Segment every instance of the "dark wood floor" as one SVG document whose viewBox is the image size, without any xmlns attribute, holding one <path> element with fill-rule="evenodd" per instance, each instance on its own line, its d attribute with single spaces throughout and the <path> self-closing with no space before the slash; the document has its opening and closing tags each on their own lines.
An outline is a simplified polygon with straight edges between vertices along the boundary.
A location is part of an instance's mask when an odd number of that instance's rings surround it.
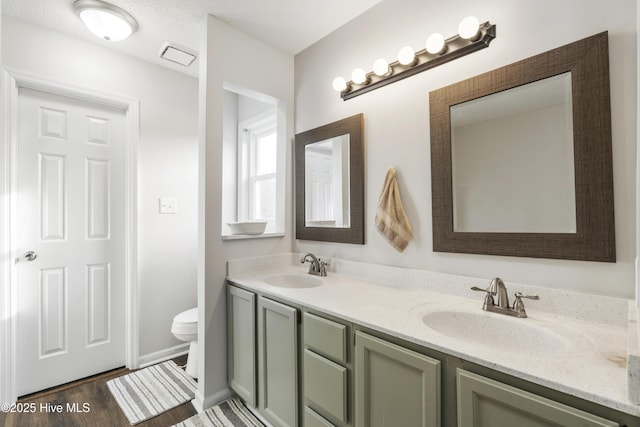
<svg viewBox="0 0 640 427">
<path fill-rule="evenodd" d="M 125 368 L 121 368 L 86 379 L 20 398 L 19 403 L 36 403 L 36 413 L 21 414 L 0 412 L 0 426 L 11 427 L 74 427 L 131 426 L 106 386 L 106 382 L 111 379 L 132 372 Z M 161 415 L 136 425 L 142 427 L 167 427 L 184 420 L 195 414 L 196 410 L 191 403 L 187 402 Z M 48 413 L 45 409 L 48 403 L 52 406 L 61 405 L 63 409 L 61 413 Z M 186 360 L 186 356 L 174 359 L 178 365 L 183 365 Z M 77 412 L 67 411 L 69 403 L 71 409 L 77 408 Z M 89 410 L 83 413 L 84 408 Z"/>
</svg>

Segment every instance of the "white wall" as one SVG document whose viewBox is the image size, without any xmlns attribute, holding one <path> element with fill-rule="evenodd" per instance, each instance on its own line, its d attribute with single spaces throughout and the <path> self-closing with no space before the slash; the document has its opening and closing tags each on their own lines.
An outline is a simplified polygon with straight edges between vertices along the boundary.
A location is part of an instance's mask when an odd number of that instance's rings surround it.
<svg viewBox="0 0 640 427">
<path fill-rule="evenodd" d="M 179 312 L 196 306 L 196 264 L 197 160 L 198 80 L 107 49 L 102 47 L 8 17 L 2 16 L 2 65 L 90 89 L 140 100 L 140 135 L 138 155 L 138 216 L 140 355 L 153 358 L 155 353 L 181 343 L 170 332 L 172 317 Z M 177 215 L 158 215 L 158 200 L 160 196 L 177 197 L 178 211 Z"/>
<path fill-rule="evenodd" d="M 241 96 L 236 93 L 225 90 L 223 94 L 224 99 L 223 136 L 222 187 L 223 202 L 221 206 L 223 210 L 222 216 L 223 224 L 223 231 L 228 232 L 230 231 L 225 229 L 224 220 L 229 218 L 229 221 L 236 220 L 238 209 L 236 196 L 238 191 L 238 170 L 237 163 L 238 141 L 239 105 Z"/>
<path fill-rule="evenodd" d="M 290 141 L 293 136 L 294 68 L 294 57 L 239 30 L 212 16 L 208 16 L 203 22 L 200 50 L 200 125 L 199 160 L 200 164 L 199 195 L 198 291 L 199 321 L 199 387 L 194 405 L 199 408 L 208 407 L 228 394 L 226 375 L 226 303 L 224 283 L 226 272 L 226 260 L 289 251 L 292 245 L 291 192 L 288 188 L 285 203 L 286 212 L 285 225 L 287 232 L 285 237 L 221 241 L 222 207 L 223 122 L 224 90 L 225 83 L 251 90 L 284 101 L 286 112 L 286 141 Z M 289 164 L 286 169 L 286 182 L 291 183 L 291 168 Z M 288 164 L 291 157 L 291 146 L 287 144 L 286 157 Z"/>
<path fill-rule="evenodd" d="M 366 242 L 364 246 L 303 241 L 294 241 L 294 251 L 312 251 L 322 255 L 487 278 L 501 276 L 506 281 L 632 298 L 634 294 L 634 265 L 636 253 L 636 127 L 637 121 L 636 0 L 619 0 L 612 4 L 600 1 L 568 0 L 564 1 L 544 0 L 533 2 L 505 0 L 447 2 L 437 6 L 422 0 L 385 0 L 295 57 L 296 118 L 295 129 L 297 133 L 362 112 L 365 119 L 365 214 Z M 598 33 L 609 30 L 617 263 L 605 263 L 457 254 L 433 253 L 432 246 L 429 112 L 428 99 L 430 91 Z M 409 44 L 419 51 L 430 32 L 441 32 L 446 37 L 454 35 L 460 20 L 467 15 L 476 15 L 482 22 L 488 20 L 497 25 L 497 36 L 489 48 L 344 102 L 331 87 L 332 79 L 340 74 L 348 80 L 353 68 L 362 67 L 369 71 L 374 60 L 381 55 L 392 61 L 402 45 Z M 386 170 L 390 167 L 396 167 L 403 201 L 414 230 L 414 239 L 403 253 L 396 252 L 376 230 L 373 219 Z"/>
<path fill-rule="evenodd" d="M 636 231 L 636 289 L 635 293 L 637 305 L 640 307 L 640 260 L 639 256 L 640 252 L 640 215 L 638 215 L 640 208 L 640 168 L 637 167 L 640 163 L 640 150 L 636 150 Z M 640 0 L 636 0 L 636 45 L 637 49 L 636 54 L 636 70 L 640 70 Z M 640 72 L 637 75 L 637 85 L 636 89 L 637 99 L 637 112 L 640 112 Z M 636 122 L 637 134 L 637 141 L 640 141 L 640 125 Z"/>
</svg>

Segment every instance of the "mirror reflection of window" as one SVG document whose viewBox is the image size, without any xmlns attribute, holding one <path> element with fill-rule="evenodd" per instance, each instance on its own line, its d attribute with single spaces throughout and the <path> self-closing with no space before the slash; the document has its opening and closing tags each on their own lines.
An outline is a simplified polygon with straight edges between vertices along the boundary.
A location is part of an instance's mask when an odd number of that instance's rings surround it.
<svg viewBox="0 0 640 427">
<path fill-rule="evenodd" d="M 350 228 L 349 187 L 349 135 L 345 134 L 337 137 L 305 145 L 305 225 L 311 227 Z"/>
</svg>

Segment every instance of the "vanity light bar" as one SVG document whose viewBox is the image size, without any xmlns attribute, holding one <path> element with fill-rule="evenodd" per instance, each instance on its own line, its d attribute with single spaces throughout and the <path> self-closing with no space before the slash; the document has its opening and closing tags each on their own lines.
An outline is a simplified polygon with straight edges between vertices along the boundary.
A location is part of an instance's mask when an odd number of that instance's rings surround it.
<svg viewBox="0 0 640 427">
<path fill-rule="evenodd" d="M 352 75 L 352 80 L 348 81 L 341 77 L 337 77 L 333 82 L 334 89 L 340 93 L 341 98 L 345 101 L 373 90 L 387 85 L 488 47 L 490 43 L 496 36 L 496 25 L 487 22 L 480 25 L 475 17 L 466 17 L 460 24 L 458 34 L 445 40 L 440 34 L 433 34 L 427 39 L 426 48 L 414 53 L 411 47 L 406 46 L 399 50 L 398 61 L 388 64 L 382 57 L 373 63 L 373 71 L 366 73 L 360 68 L 355 69 Z"/>
</svg>

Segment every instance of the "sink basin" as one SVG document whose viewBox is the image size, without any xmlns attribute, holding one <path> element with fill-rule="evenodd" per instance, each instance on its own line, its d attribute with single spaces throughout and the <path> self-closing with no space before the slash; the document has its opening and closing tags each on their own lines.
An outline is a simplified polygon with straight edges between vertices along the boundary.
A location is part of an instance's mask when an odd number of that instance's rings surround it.
<svg viewBox="0 0 640 427">
<path fill-rule="evenodd" d="M 570 339 L 558 334 L 553 330 L 530 319 L 520 319 L 494 313 L 448 309 L 441 310 L 435 309 L 423 315 L 422 320 L 426 326 L 436 332 L 466 344 L 485 347 L 489 350 L 515 352 L 524 354 L 539 355 L 542 348 L 546 354 L 566 352 L 569 348 Z M 475 310 L 481 310 L 477 306 Z"/>
<path fill-rule="evenodd" d="M 323 284 L 323 280 L 318 277 L 307 274 L 297 273 L 284 273 L 280 274 L 275 274 L 264 277 L 264 282 L 273 286 L 285 288 L 311 288 L 319 286 Z"/>
</svg>

